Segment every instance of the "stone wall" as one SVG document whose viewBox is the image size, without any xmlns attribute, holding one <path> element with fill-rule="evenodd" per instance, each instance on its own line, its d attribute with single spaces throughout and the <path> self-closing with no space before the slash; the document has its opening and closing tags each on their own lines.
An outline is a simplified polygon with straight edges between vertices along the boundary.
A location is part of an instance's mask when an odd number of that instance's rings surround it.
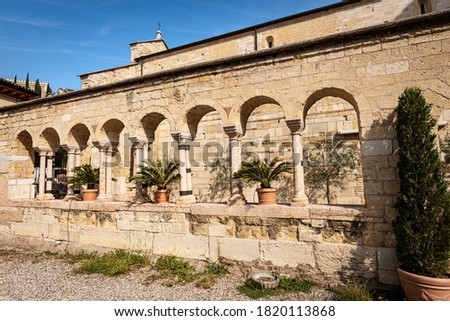
<svg viewBox="0 0 450 321">
<path fill-rule="evenodd" d="M 82 75 L 82 88 L 87 88 L 139 76 L 210 61 L 247 54 L 259 50 L 269 49 L 267 39 L 271 39 L 273 46 L 277 47 L 324 37 L 340 33 L 378 25 L 418 15 L 420 11 L 416 1 L 406 0 L 365 0 L 358 3 L 339 5 L 333 9 L 316 12 L 287 19 L 282 19 L 253 28 L 249 28 L 242 31 L 204 41 L 200 43 L 177 49 L 142 59 L 140 67 L 133 64 L 128 67 L 124 67 Z M 437 1 L 433 8 L 440 11 L 450 8 L 450 4 L 445 1 Z"/>
<path fill-rule="evenodd" d="M 214 261 L 225 260 L 272 269 L 290 268 L 325 282 L 340 282 L 347 278 L 357 277 L 386 284 L 396 284 L 396 278 L 394 268 L 396 264 L 391 234 L 382 221 L 382 213 L 361 208 L 351 208 L 316 206 L 293 209 L 286 206 L 231 206 L 216 204 L 197 204 L 189 206 L 161 205 L 148 204 L 142 205 L 132 205 L 124 203 L 94 203 L 54 201 L 35 203 L 11 203 L 9 207 L 0 207 L 0 241 L 3 245 L 32 247 L 41 250 L 63 251 L 96 250 L 110 251 L 117 248 L 140 251 L 155 255 L 174 255 L 185 258 Z"/>
</svg>

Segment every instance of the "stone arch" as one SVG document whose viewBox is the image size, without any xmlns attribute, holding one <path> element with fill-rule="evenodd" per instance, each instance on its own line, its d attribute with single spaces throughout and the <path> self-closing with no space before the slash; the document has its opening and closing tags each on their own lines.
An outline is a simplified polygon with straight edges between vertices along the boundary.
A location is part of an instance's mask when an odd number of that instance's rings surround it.
<svg viewBox="0 0 450 321">
<path fill-rule="evenodd" d="M 61 143 L 60 139 L 60 135 L 58 133 L 54 128 L 50 127 L 46 127 L 41 133 L 38 140 L 39 146 L 41 146 L 50 147 L 50 148 L 53 152 L 57 152 L 60 148 Z"/>
<path fill-rule="evenodd" d="M 270 97 L 266 96 L 256 96 L 249 99 L 242 104 L 239 109 L 239 118 L 240 116 L 239 122 L 241 126 L 244 136 L 247 129 L 247 123 L 250 116 L 253 111 L 258 107 L 263 105 L 270 104 L 276 105 L 283 109 L 284 114 L 286 117 L 286 113 L 283 107 L 278 101 Z"/>
<path fill-rule="evenodd" d="M 88 142 L 91 135 L 91 133 L 89 129 L 85 124 L 81 123 L 77 123 L 71 127 L 66 137 L 68 144 L 74 144 L 80 146 L 87 145 Z"/>
<path fill-rule="evenodd" d="M 197 105 L 188 110 L 186 114 L 186 120 L 188 128 L 190 133 L 196 133 L 198 128 L 198 126 L 203 117 L 208 113 L 216 111 L 216 109 L 208 105 Z"/>
<path fill-rule="evenodd" d="M 145 135 L 148 138 L 154 139 L 155 137 L 155 133 L 159 125 L 165 120 L 167 120 L 166 116 L 158 112 L 151 112 L 142 117 L 140 121 Z"/>
<path fill-rule="evenodd" d="M 39 161 L 39 157 L 34 149 L 32 136 L 28 130 L 23 129 L 16 134 L 11 146 L 12 155 L 10 157 L 10 162 L 11 178 L 14 178 L 8 186 L 8 198 L 13 199 L 29 199 L 34 198 L 35 192 L 35 188 L 33 184 L 37 179 L 35 169 L 35 163 Z"/>
<path fill-rule="evenodd" d="M 197 99 L 193 104 L 189 104 L 188 107 L 183 109 L 180 114 L 177 131 L 188 131 L 191 133 L 195 133 L 197 129 L 199 123 L 205 115 L 211 112 L 217 112 L 223 125 L 228 122 L 228 112 L 213 99 Z"/>
<path fill-rule="evenodd" d="M 337 97 L 343 99 L 353 106 L 353 107 L 356 112 L 358 119 L 358 127 L 360 130 L 360 113 L 358 105 L 353 95 L 346 91 L 342 89 L 334 87 L 327 88 L 323 88 L 316 91 L 307 98 L 304 105 L 303 114 L 303 120 L 306 120 L 306 116 L 309 110 L 315 103 L 323 98 L 328 97 L 326 96 Z"/>
<path fill-rule="evenodd" d="M 124 128 L 125 128 L 125 124 L 120 120 L 114 118 L 106 121 L 101 127 L 101 129 L 99 135 L 99 140 L 102 141 L 116 142 L 120 142 L 120 135 Z"/>
<path fill-rule="evenodd" d="M 348 92 L 342 89 L 336 88 L 323 88 L 316 91 L 307 98 L 304 105 L 303 116 L 305 124 L 305 131 L 303 132 L 304 154 L 306 160 L 308 160 L 308 155 L 320 162 L 321 157 L 316 155 L 328 155 L 325 159 L 335 159 L 334 146 L 338 146 L 343 143 L 345 149 L 352 148 L 351 154 L 357 156 L 358 165 L 355 170 L 344 177 L 344 182 L 341 187 L 333 186 L 330 188 L 325 188 L 308 181 L 308 170 L 311 169 L 305 166 L 307 195 L 311 202 L 316 203 L 323 203 L 353 205 L 361 205 L 365 204 L 365 200 L 362 162 L 361 145 L 361 130 L 359 108 L 355 98 Z M 322 146 L 319 153 L 317 150 L 318 146 Z"/>
<path fill-rule="evenodd" d="M 229 196 L 229 188 L 223 189 L 217 182 L 217 174 L 219 169 L 217 164 L 223 164 L 227 157 L 226 152 L 228 144 L 228 138 L 223 129 L 225 122 L 224 116 L 221 111 L 210 105 L 203 105 L 199 104 L 189 109 L 186 114 L 186 119 L 189 132 L 194 134 L 190 150 L 190 161 L 192 177 L 192 191 L 199 202 L 222 201 L 226 201 L 224 195 Z M 222 179 L 223 185 L 229 187 L 228 182 Z"/>
</svg>

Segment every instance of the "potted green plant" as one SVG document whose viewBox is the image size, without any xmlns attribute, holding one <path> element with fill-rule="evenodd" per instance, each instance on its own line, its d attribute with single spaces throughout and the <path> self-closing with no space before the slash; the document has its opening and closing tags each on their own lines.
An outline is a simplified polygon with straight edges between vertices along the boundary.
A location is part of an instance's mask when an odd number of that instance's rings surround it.
<svg viewBox="0 0 450 321">
<path fill-rule="evenodd" d="M 179 173 L 178 174 L 179 165 L 178 161 L 166 159 L 164 161 L 158 160 L 155 161 L 149 160 L 144 161 L 140 168 L 140 172 L 130 178 L 130 181 L 134 181 L 138 184 L 146 184 L 151 187 L 157 187 L 154 191 L 155 201 L 157 203 L 168 203 L 170 191 L 169 186 L 174 183 L 179 181 L 181 177 Z"/>
<path fill-rule="evenodd" d="M 67 184 L 80 185 L 86 185 L 87 188 L 81 191 L 82 195 L 83 201 L 87 201 L 96 200 L 98 191 L 97 187 L 99 183 L 99 168 L 93 168 L 91 164 L 83 164 L 82 166 L 76 167 L 71 171 L 75 174 L 67 180 Z"/>
<path fill-rule="evenodd" d="M 397 115 L 396 133 L 397 133 L 399 159 L 397 164 L 400 181 L 400 189 L 395 207 L 398 211 L 398 215 L 392 224 L 397 241 L 397 256 L 402 265 L 396 270 L 407 300 L 450 300 L 450 279 L 448 271 L 448 266 L 450 250 L 450 199 L 444 179 L 445 173 L 436 145 L 436 137 L 435 130 L 436 120 L 431 117 L 431 105 L 427 104 L 419 88 L 407 88 L 399 98 L 398 105 L 396 109 Z"/>
<path fill-rule="evenodd" d="M 276 204 L 276 193 L 277 189 L 271 187 L 271 183 L 279 179 L 283 173 L 292 173 L 292 168 L 289 162 L 280 162 L 276 156 L 274 159 L 257 160 L 249 161 L 243 161 L 239 170 L 233 174 L 233 178 L 244 180 L 246 182 L 255 182 L 260 184 L 260 188 L 256 189 L 258 196 L 258 205 L 271 205 Z"/>
</svg>

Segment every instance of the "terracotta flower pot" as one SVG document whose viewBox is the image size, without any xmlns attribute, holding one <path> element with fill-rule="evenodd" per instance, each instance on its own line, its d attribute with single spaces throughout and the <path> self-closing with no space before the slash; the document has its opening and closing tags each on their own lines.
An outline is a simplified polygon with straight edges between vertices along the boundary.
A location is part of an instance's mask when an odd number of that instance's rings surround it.
<svg viewBox="0 0 450 321">
<path fill-rule="evenodd" d="M 82 195 L 83 202 L 84 201 L 92 201 L 96 199 L 97 197 L 98 189 L 86 189 L 81 191 Z"/>
<path fill-rule="evenodd" d="M 257 188 L 256 190 L 258 194 L 259 205 L 273 205 L 277 204 L 276 199 L 276 193 L 277 189 L 275 188 Z"/>
<path fill-rule="evenodd" d="M 423 276 L 404 271 L 398 267 L 396 270 L 405 296 L 408 301 L 450 301 L 450 278 L 438 278 Z"/>
<path fill-rule="evenodd" d="M 166 189 L 167 190 L 158 190 L 154 191 L 155 203 L 169 203 L 169 200 L 170 190 Z"/>
</svg>

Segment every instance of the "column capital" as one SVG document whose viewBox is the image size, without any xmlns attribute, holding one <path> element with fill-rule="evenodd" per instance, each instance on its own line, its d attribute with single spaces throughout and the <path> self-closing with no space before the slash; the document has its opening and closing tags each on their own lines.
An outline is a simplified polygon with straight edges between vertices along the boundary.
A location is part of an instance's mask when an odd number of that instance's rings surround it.
<svg viewBox="0 0 450 321">
<path fill-rule="evenodd" d="M 106 150 L 111 147 L 117 147 L 119 144 L 119 142 L 111 141 L 102 141 L 104 142 L 96 141 L 91 142 L 93 143 L 94 147 L 98 148 L 100 150 Z"/>
<path fill-rule="evenodd" d="M 61 147 L 62 148 L 68 152 L 69 153 L 75 153 L 76 151 L 77 150 L 81 148 L 77 145 L 74 145 L 62 144 Z"/>
<path fill-rule="evenodd" d="M 142 137 L 137 136 L 133 136 L 128 138 L 131 143 L 139 143 L 143 144 L 148 143 L 152 143 L 154 140 L 154 138 Z"/>
<path fill-rule="evenodd" d="M 175 133 L 171 133 L 171 137 L 172 136 L 174 140 L 176 140 L 179 145 L 187 145 L 195 139 L 195 133 L 187 133 L 177 132 Z"/>
<path fill-rule="evenodd" d="M 53 150 L 49 147 L 41 146 L 36 146 L 32 148 L 38 152 L 40 156 L 47 156 L 48 153 L 52 151 Z"/>
<path fill-rule="evenodd" d="M 236 140 L 240 139 L 243 135 L 243 132 L 240 126 L 232 125 L 227 125 L 222 127 L 225 133 L 229 138 L 231 140 Z"/>
<path fill-rule="evenodd" d="M 305 127 L 303 120 L 299 119 L 293 119 L 289 120 L 286 120 L 286 123 L 291 132 L 291 134 L 300 134 L 304 131 Z"/>
</svg>

